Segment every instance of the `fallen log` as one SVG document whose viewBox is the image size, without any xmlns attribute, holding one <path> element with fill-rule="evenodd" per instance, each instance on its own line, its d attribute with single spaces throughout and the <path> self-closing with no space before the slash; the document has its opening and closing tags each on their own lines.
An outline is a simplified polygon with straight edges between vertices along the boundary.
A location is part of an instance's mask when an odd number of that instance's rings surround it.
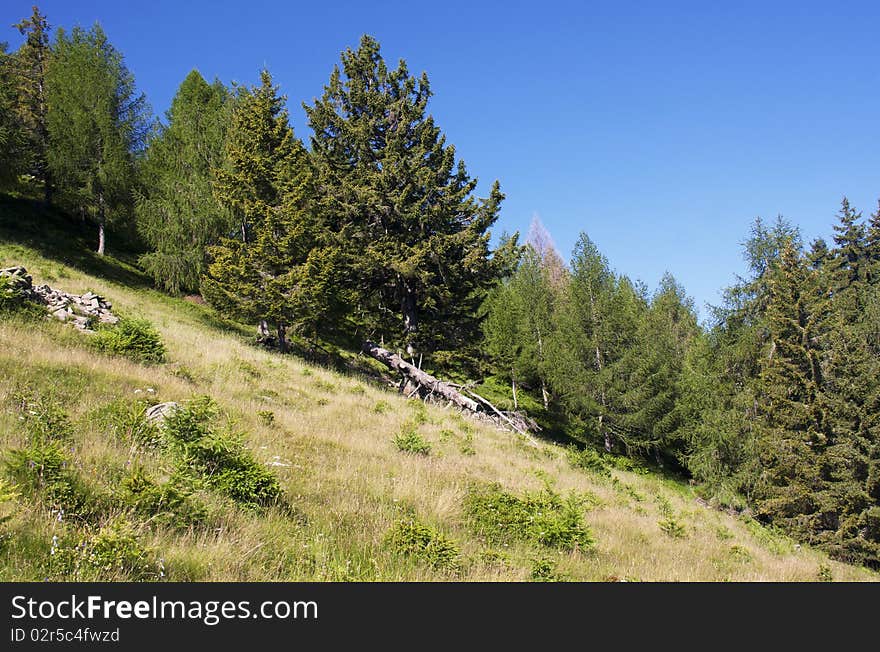
<svg viewBox="0 0 880 652">
<path fill-rule="evenodd" d="M 417 386 L 415 390 L 423 397 L 435 394 L 462 408 L 475 412 L 480 411 L 478 402 L 459 393 L 448 383 L 439 380 L 433 376 L 419 369 L 414 365 L 405 361 L 402 357 L 367 340 L 362 347 L 363 352 L 378 360 L 393 370 L 398 372 L 408 381 Z"/>
<path fill-rule="evenodd" d="M 470 396 L 465 395 L 456 389 L 457 385 L 442 381 L 418 368 L 398 355 L 370 341 L 365 341 L 362 346 L 363 352 L 386 365 L 390 369 L 399 373 L 403 379 L 399 388 L 402 393 L 408 385 L 412 385 L 413 389 L 407 393 L 409 398 L 417 394 L 426 400 L 430 397 L 436 396 L 472 413 L 488 418 L 529 438 L 532 443 L 537 444 L 529 436 L 529 429 L 538 430 L 537 424 L 530 419 L 523 419 L 521 414 L 513 413 L 514 418 L 509 414 L 499 410 L 486 399 L 467 388 L 463 388 Z"/>
</svg>

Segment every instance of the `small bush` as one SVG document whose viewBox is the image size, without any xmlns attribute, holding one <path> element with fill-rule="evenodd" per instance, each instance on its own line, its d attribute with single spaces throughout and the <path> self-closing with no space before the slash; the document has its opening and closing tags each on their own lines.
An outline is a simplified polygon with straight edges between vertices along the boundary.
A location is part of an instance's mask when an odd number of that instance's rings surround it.
<svg viewBox="0 0 880 652">
<path fill-rule="evenodd" d="M 265 506 L 277 501 L 281 496 L 280 484 L 274 474 L 257 461 L 244 445 L 243 436 L 233 433 L 215 431 L 210 422 L 218 415 L 218 406 L 210 397 L 204 396 L 192 400 L 172 413 L 165 421 L 162 432 L 165 443 L 177 457 L 181 472 L 199 481 L 207 488 L 222 493 L 242 505 L 250 508 Z"/>
<path fill-rule="evenodd" d="M 674 518 L 670 516 L 658 522 L 660 529 L 666 534 L 672 538 L 684 538 L 686 535 L 686 528 Z"/>
<path fill-rule="evenodd" d="M 566 500 L 548 488 L 536 493 L 527 493 L 521 498 L 503 491 L 499 485 L 493 485 L 485 489 L 472 491 L 467 495 L 465 508 L 470 524 L 476 532 L 491 541 L 503 542 L 512 539 L 520 539 L 534 542 L 544 546 L 568 550 L 590 550 L 596 543 L 582 516 L 582 502 L 572 495 Z"/>
<path fill-rule="evenodd" d="M 611 467 L 601 454 L 590 448 L 579 449 L 573 445 L 566 450 L 566 456 L 569 462 L 573 467 L 601 475 L 607 477 L 611 475 Z"/>
<path fill-rule="evenodd" d="M 563 577 L 557 573 L 555 562 L 546 558 L 533 559 L 530 575 L 531 581 L 542 582 L 555 582 L 564 581 Z"/>
<path fill-rule="evenodd" d="M 140 581 L 159 580 L 162 574 L 162 561 L 155 558 L 154 552 L 144 546 L 130 524 L 121 519 L 117 519 L 90 536 L 73 536 L 62 542 L 55 540 L 51 551 L 50 568 L 65 579 L 85 581 L 108 581 L 117 580 Z"/>
<path fill-rule="evenodd" d="M 273 425 L 275 421 L 275 414 L 270 410 L 261 410 L 256 413 L 262 423 L 267 426 Z"/>
<path fill-rule="evenodd" d="M 64 450 L 58 442 L 37 442 L 25 448 L 11 450 L 6 454 L 5 464 L 8 471 L 22 489 L 36 495 L 47 508 L 58 510 L 62 513 L 84 517 L 91 517 L 100 514 L 107 506 L 106 499 L 85 483 L 78 473 L 73 470 Z"/>
<path fill-rule="evenodd" d="M 150 322 L 144 319 L 122 318 L 118 324 L 101 326 L 91 339 L 91 344 L 99 351 L 112 355 L 120 355 L 141 363 L 161 363 L 165 361 L 166 351 L 160 335 Z"/>
<path fill-rule="evenodd" d="M 391 407 L 389 403 L 383 400 L 380 400 L 373 406 L 372 411 L 377 414 L 383 414 L 389 411 Z"/>
<path fill-rule="evenodd" d="M 817 572 L 817 577 L 818 581 L 823 582 L 834 582 L 833 575 L 830 565 L 824 564 L 820 564 L 819 568 Z"/>
<path fill-rule="evenodd" d="M 177 486 L 176 478 L 161 484 L 154 481 L 140 468 L 135 468 L 122 482 L 121 500 L 137 515 L 148 518 L 153 523 L 178 529 L 186 529 L 192 526 L 201 526 L 206 520 L 209 512 L 203 504 L 192 497 L 191 493 Z"/>
<path fill-rule="evenodd" d="M 440 570 L 457 571 L 460 567 L 460 551 L 456 544 L 436 529 L 413 520 L 403 520 L 396 524 L 386 536 L 386 541 L 393 551 L 416 558 L 436 569 Z"/>
<path fill-rule="evenodd" d="M 46 313 L 39 305 L 27 299 L 21 288 L 17 285 L 7 276 L 0 276 L 0 317 L 14 315 L 23 316 L 29 318 L 38 318 Z"/>
<path fill-rule="evenodd" d="M 428 456 L 430 454 L 431 448 L 430 444 L 424 440 L 414 428 L 406 429 L 394 438 L 394 442 L 398 449 L 404 452 Z"/>
</svg>

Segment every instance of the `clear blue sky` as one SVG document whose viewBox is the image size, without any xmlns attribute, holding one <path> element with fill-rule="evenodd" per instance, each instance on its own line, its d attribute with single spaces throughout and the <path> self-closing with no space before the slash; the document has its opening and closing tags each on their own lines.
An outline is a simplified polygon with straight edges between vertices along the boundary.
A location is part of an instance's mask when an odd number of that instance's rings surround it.
<svg viewBox="0 0 880 652">
<path fill-rule="evenodd" d="M 310 136 L 300 104 L 319 95 L 340 52 L 368 32 L 380 41 L 386 61 L 406 59 L 412 72 L 427 71 L 435 94 L 429 109 L 480 183 L 480 194 L 498 177 L 507 196 L 496 231 L 527 231 L 532 215 L 539 215 L 567 259 L 579 232 L 586 231 L 619 271 L 655 287 L 664 270 L 671 271 L 700 306 L 719 301 L 718 291 L 743 270 L 740 244 L 756 215 L 771 220 L 779 213 L 802 227 L 806 241 L 827 236 L 844 193 L 867 216 L 880 198 L 880 4 L 876 2 L 479 2 L 291 2 L 186 0 L 141 2 L 48 0 L 39 4 L 53 26 L 102 24 L 112 43 L 120 50 L 157 114 L 164 114 L 179 83 L 194 66 L 206 77 L 253 84 L 265 65 L 288 96 L 293 125 L 304 141 Z M 29 14 L 32 2 L 6 0 L 0 9 L 0 22 L 7 26 Z M 21 37 L 10 27 L 0 37 L 16 48 Z"/>
</svg>

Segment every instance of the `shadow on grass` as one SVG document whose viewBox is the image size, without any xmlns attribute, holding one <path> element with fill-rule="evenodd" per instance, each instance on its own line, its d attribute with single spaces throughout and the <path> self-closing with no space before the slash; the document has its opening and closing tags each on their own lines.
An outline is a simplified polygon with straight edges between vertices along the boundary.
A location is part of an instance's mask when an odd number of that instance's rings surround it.
<svg viewBox="0 0 880 652">
<path fill-rule="evenodd" d="M 110 231 L 107 236 L 112 255 L 99 256 L 93 250 L 97 240 L 97 227 L 84 220 L 72 217 L 55 208 L 45 208 L 41 202 L 31 199 L 0 195 L 0 242 L 22 245 L 33 249 L 45 258 L 56 261 L 84 273 L 100 277 L 116 283 L 136 288 L 152 288 L 150 279 L 136 268 L 137 251 L 113 247 L 113 238 L 124 242 L 124 236 Z M 18 261 L 10 260 L 7 264 L 14 264 Z"/>
</svg>

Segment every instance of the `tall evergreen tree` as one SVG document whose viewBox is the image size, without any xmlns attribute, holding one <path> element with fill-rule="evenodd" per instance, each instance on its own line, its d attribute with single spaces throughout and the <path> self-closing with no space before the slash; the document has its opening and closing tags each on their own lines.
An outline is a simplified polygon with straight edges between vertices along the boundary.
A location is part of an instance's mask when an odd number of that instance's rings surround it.
<svg viewBox="0 0 880 652">
<path fill-rule="evenodd" d="M 237 222 L 237 237 L 227 237 L 209 249 L 210 262 L 202 281 L 202 293 L 213 306 L 251 322 L 266 321 L 276 329 L 279 347 L 286 351 L 288 329 L 293 327 L 314 337 L 319 325 L 335 321 L 327 317 L 340 311 L 344 302 L 340 296 L 341 262 L 338 249 L 313 208 L 314 176 L 306 151 L 290 127 L 284 101 L 268 72 L 263 70 L 260 87 L 240 89 L 226 141 L 224 167 L 217 172 L 216 199 L 232 208 Z"/>
<path fill-rule="evenodd" d="M 639 323 L 634 345 L 625 353 L 620 365 L 625 387 L 624 403 L 626 412 L 621 420 L 627 429 L 622 438 L 629 450 L 653 454 L 659 462 L 661 458 L 678 465 L 684 452 L 686 412 L 681 409 L 683 364 L 689 347 L 699 331 L 693 305 L 680 284 L 668 272 L 662 279 L 659 288 Z"/>
<path fill-rule="evenodd" d="M 142 188 L 136 206 L 137 228 L 152 251 L 142 256 L 140 262 L 156 283 L 172 293 L 197 290 L 204 267 L 206 248 L 228 233 L 232 225 L 232 216 L 213 194 L 215 172 L 223 163 L 225 134 L 230 102 L 229 93 L 219 81 L 209 85 L 197 70 L 192 70 L 181 84 L 167 114 L 168 123 L 151 141 L 141 166 Z"/>
<path fill-rule="evenodd" d="M 861 214 L 852 207 L 845 196 L 838 216 L 839 222 L 833 226 L 835 232 L 834 241 L 836 246 L 832 253 L 831 270 L 834 283 L 833 289 L 836 294 L 848 294 L 850 289 L 854 290 L 866 279 L 867 267 L 865 259 L 866 251 L 866 234 L 864 225 L 861 221 Z"/>
<path fill-rule="evenodd" d="M 18 111 L 27 144 L 27 155 L 22 157 L 24 169 L 42 184 L 45 204 L 51 203 L 53 186 L 49 161 L 48 94 L 47 87 L 47 72 L 52 53 L 49 38 L 50 26 L 45 17 L 34 4 L 31 17 L 14 25 L 26 39 L 15 54 L 15 66 L 17 81 Z"/>
<path fill-rule="evenodd" d="M 645 300 L 626 276 L 618 278 L 611 270 L 606 259 L 586 234 L 582 234 L 577 242 L 571 263 L 571 277 L 559 309 L 557 327 L 551 340 L 548 368 L 552 386 L 560 396 L 567 410 L 603 443 L 606 450 L 611 451 L 618 436 L 624 427 L 620 417 L 623 412 L 622 398 L 624 389 L 620 384 L 619 365 L 625 353 L 633 344 L 639 319 L 645 308 Z"/>
<path fill-rule="evenodd" d="M 318 169 L 322 208 L 348 244 L 349 279 L 357 298 L 356 315 L 368 333 L 406 346 L 411 353 L 454 349 L 477 340 L 479 332 L 478 309 L 511 257 L 491 254 L 489 228 L 495 223 L 503 196 L 496 181 L 487 199 L 478 201 L 472 196 L 477 184 L 426 111 L 431 92 L 427 76 L 413 77 L 402 60 L 396 69 L 388 70 L 376 40 L 364 35 L 357 50 L 347 49 L 342 55 L 342 68 L 335 67 L 320 99 L 304 107 L 313 131 L 312 152 Z"/>
<path fill-rule="evenodd" d="M 69 36 L 64 30 L 58 30 L 54 47 L 53 61 L 46 78 L 46 92 L 48 104 L 47 120 L 50 143 L 48 162 L 54 181 L 66 207 L 94 221 L 98 229 L 97 254 L 103 255 L 105 248 L 105 232 L 108 225 L 121 224 L 131 217 L 133 205 L 133 188 L 135 181 L 135 156 L 143 147 L 150 123 L 149 109 L 144 95 L 137 93 L 134 77 L 124 64 L 122 54 L 111 45 L 100 25 L 96 24 L 91 30 L 74 27 Z"/>
<path fill-rule="evenodd" d="M 13 185 L 17 179 L 19 174 L 24 171 L 22 163 L 26 141 L 25 134 L 16 107 L 18 100 L 18 92 L 14 68 L 14 58 L 7 53 L 8 44 L 0 42 L 0 189 L 6 189 Z"/>
</svg>

